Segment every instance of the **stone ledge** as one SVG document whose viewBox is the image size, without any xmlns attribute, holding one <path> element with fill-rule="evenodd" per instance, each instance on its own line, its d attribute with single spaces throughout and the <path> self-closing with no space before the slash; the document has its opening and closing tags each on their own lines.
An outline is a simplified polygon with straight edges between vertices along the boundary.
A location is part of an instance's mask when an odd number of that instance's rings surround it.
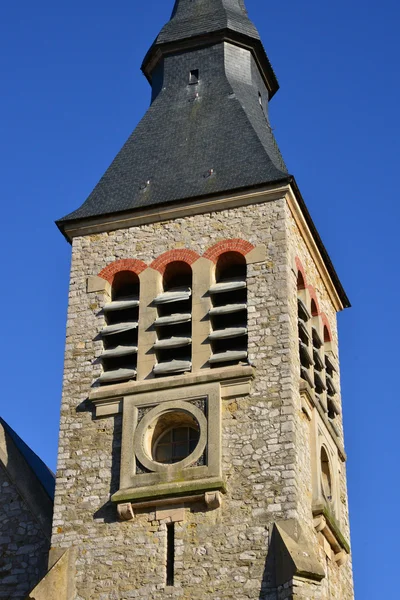
<svg viewBox="0 0 400 600">
<path fill-rule="evenodd" d="M 312 389 L 304 379 L 300 379 L 300 383 L 299 387 L 301 396 L 304 396 L 311 405 L 316 408 L 322 420 L 330 434 L 338 450 L 340 458 L 344 463 L 347 459 L 347 456 L 343 446 L 336 432 L 319 403 L 315 399 L 315 395 Z M 302 408 L 308 418 L 310 417 L 309 413 L 307 403 L 303 403 Z"/>
<path fill-rule="evenodd" d="M 169 504 L 174 503 L 174 499 L 179 499 L 180 504 L 186 501 L 193 502 L 192 496 L 196 496 L 200 501 L 206 492 L 218 492 L 226 493 L 226 484 L 221 478 L 209 478 L 188 482 L 173 482 L 165 484 L 154 485 L 138 488 L 134 488 L 122 489 L 115 493 L 111 498 L 112 501 L 118 503 L 130 502 L 136 505 L 140 503 L 144 506 L 154 505 Z"/>
<path fill-rule="evenodd" d="M 165 377 L 157 379 L 129 382 L 92 389 L 89 395 L 89 400 L 94 404 L 96 411 L 96 416 L 108 416 L 122 411 L 122 397 L 168 390 L 175 388 L 182 388 L 212 382 L 221 382 L 221 398 L 230 398 L 244 396 L 250 394 L 250 384 L 255 375 L 255 369 L 248 365 L 239 366 L 227 367 L 219 369 L 210 369 L 199 373 L 180 376 Z"/>
<path fill-rule="evenodd" d="M 130 521 L 135 519 L 135 511 L 139 511 L 144 509 L 155 510 L 155 519 L 160 521 L 167 520 L 170 522 L 181 522 L 185 520 L 185 509 L 188 505 L 201 502 L 208 510 L 214 510 L 221 507 L 222 503 L 222 493 L 219 491 L 211 491 L 203 493 L 183 496 L 172 498 L 167 498 L 156 500 L 149 500 L 141 502 L 136 502 L 118 503 L 117 508 L 118 516 L 121 521 Z"/>
</svg>

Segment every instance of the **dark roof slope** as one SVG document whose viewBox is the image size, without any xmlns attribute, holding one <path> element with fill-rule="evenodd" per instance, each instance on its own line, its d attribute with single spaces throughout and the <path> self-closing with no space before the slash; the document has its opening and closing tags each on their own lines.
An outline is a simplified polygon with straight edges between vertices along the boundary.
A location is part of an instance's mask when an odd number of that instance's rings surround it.
<svg viewBox="0 0 400 600">
<path fill-rule="evenodd" d="M 178 52 L 166 55 L 153 74 L 153 102 L 143 118 L 84 204 L 59 222 L 61 228 L 63 222 L 146 207 L 280 181 L 288 175 L 268 121 L 268 91 L 253 55 L 233 44 L 217 43 L 184 52 Z M 188 84 L 190 70 L 198 70 L 199 82 L 195 85 Z"/>
<path fill-rule="evenodd" d="M 52 501 L 54 499 L 55 485 L 55 476 L 49 468 L 45 464 L 32 450 L 18 435 L 0 416 L 0 422 L 31 469 L 34 473 L 49 497 Z"/>
</svg>

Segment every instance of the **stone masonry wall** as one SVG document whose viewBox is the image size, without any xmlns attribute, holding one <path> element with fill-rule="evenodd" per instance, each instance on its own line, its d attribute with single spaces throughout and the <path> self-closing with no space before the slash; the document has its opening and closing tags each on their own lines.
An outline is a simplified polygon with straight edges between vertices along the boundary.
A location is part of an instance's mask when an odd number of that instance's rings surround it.
<svg viewBox="0 0 400 600">
<path fill-rule="evenodd" d="M 118 600 L 132 598 L 170 598 L 228 600 L 274 600 L 267 562 L 269 527 L 274 520 L 297 518 L 308 523 L 310 539 L 317 548 L 311 524 L 311 501 L 299 474 L 300 458 L 307 449 L 303 423 L 299 421 L 298 372 L 298 349 L 294 343 L 293 305 L 293 279 L 291 252 L 294 246 L 292 226 L 285 199 L 272 202 L 74 239 L 72 260 L 56 492 L 52 544 L 57 547 L 76 546 L 78 550 L 77 571 L 78 600 Z M 100 310 L 105 300 L 103 294 L 86 294 L 86 279 L 96 275 L 112 261 L 125 258 L 136 258 L 149 263 L 166 250 L 185 247 L 202 254 L 208 247 L 226 238 L 241 238 L 255 245 L 266 244 L 267 261 L 248 266 L 248 299 L 249 357 L 257 372 L 250 397 L 223 401 L 223 471 L 228 490 L 221 509 L 207 512 L 186 510 L 186 521 L 176 525 L 175 587 L 165 587 L 166 524 L 155 520 L 155 514 L 144 511 L 131 522 L 121 523 L 116 520 L 116 511 L 109 496 L 118 489 L 121 436 L 121 415 L 94 420 L 87 398 L 90 387 L 101 371 L 97 360 L 102 348 L 98 335 L 104 324 Z M 341 598 L 347 600 L 351 597 L 347 592 Z"/>
<path fill-rule="evenodd" d="M 320 545 L 316 544 L 316 535 L 313 528 L 311 511 L 310 510 L 312 483 L 311 474 L 310 433 L 310 424 L 301 409 L 300 396 L 298 392 L 295 397 L 297 420 L 296 429 L 298 433 L 297 437 L 298 477 L 301 522 L 308 525 L 307 529 L 310 543 L 315 544 L 319 551 L 319 559 L 326 572 L 326 577 L 321 584 L 324 593 L 323 598 L 328 598 L 334 600 L 350 600 L 354 598 L 351 556 L 349 556 L 345 565 L 339 567 L 328 558 Z M 300 259 L 305 271 L 308 285 L 312 286 L 315 290 L 321 312 L 325 313 L 328 319 L 332 336 L 332 347 L 335 354 L 339 358 L 339 348 L 336 312 L 323 281 L 288 206 L 286 208 L 289 236 L 288 236 L 290 259 L 292 267 L 289 296 L 291 307 L 290 313 L 291 325 L 294 332 L 292 353 L 295 358 L 292 364 L 294 379 L 299 371 L 299 358 L 297 350 L 297 304 L 296 300 L 297 278 L 297 271 L 294 266 L 296 257 Z M 346 469 L 346 464 L 341 462 L 339 478 L 341 506 L 340 529 L 345 538 L 350 542 L 350 537 Z M 341 435 L 341 442 L 344 446 L 342 413 L 335 420 Z M 335 398 L 341 407 L 340 372 L 336 382 L 338 392 Z"/>
<path fill-rule="evenodd" d="M 0 598 L 7 599 L 25 599 L 27 595 L 45 573 L 47 564 L 47 557 L 50 545 L 39 525 L 27 507 L 2 466 L 0 464 L 0 495 L 1 499 L 0 508 Z"/>
</svg>

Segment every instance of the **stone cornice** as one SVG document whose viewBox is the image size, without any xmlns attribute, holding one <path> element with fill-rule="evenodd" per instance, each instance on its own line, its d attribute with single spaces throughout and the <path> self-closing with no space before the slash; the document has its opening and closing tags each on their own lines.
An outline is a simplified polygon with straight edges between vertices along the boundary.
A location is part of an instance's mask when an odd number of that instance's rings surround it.
<svg viewBox="0 0 400 600">
<path fill-rule="evenodd" d="M 121 411 L 123 397 L 155 392 L 177 388 L 181 388 L 208 383 L 219 382 L 221 386 L 221 398 L 227 398 L 244 396 L 250 394 L 250 383 L 255 376 L 255 369 L 250 366 L 239 366 L 212 369 L 194 374 L 188 374 L 181 376 L 174 376 L 148 380 L 128 382 L 101 387 L 93 388 L 89 395 L 89 399 L 95 407 L 96 416 L 100 417 L 115 414 Z"/>
<path fill-rule="evenodd" d="M 101 216 L 77 221 L 63 222 L 62 227 L 63 234 L 71 241 L 75 237 L 110 231 L 207 213 L 285 199 L 302 236 L 314 261 L 336 311 L 340 311 L 350 304 L 347 299 L 328 256 L 318 236 L 313 233 L 310 226 L 310 217 L 306 215 L 306 209 L 302 206 L 304 202 L 298 192 L 295 181 L 272 185 L 246 191 L 233 193 L 227 196 L 222 194 L 212 197 L 198 198 L 191 200 L 123 213 Z"/>
<path fill-rule="evenodd" d="M 344 304 L 341 299 L 337 289 L 329 273 L 326 263 L 323 258 L 317 244 L 314 236 L 311 231 L 304 214 L 301 208 L 294 190 L 292 186 L 288 186 L 286 197 L 287 202 L 296 223 L 316 266 L 325 286 L 334 307 L 337 313 L 345 308 Z"/>
</svg>

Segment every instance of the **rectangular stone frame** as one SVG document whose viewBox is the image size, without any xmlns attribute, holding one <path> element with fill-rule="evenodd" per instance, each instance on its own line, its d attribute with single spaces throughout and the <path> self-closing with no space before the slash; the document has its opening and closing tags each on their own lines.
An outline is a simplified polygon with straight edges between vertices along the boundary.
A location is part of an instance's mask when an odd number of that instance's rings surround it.
<svg viewBox="0 0 400 600">
<path fill-rule="evenodd" d="M 191 495 L 208 491 L 225 490 L 221 469 L 221 397 L 220 384 L 216 382 L 207 384 L 152 391 L 124 396 L 123 401 L 123 419 L 120 482 L 120 489 L 112 497 L 113 502 L 138 502 L 148 499 L 167 498 Z M 193 466 L 182 469 L 177 477 L 161 476 L 158 472 L 141 474 L 136 474 L 136 460 L 134 447 L 135 441 L 135 433 L 138 423 L 138 410 L 143 407 L 156 406 L 172 401 L 189 401 L 202 398 L 207 398 L 207 446 L 208 464 L 203 466 Z"/>
</svg>

